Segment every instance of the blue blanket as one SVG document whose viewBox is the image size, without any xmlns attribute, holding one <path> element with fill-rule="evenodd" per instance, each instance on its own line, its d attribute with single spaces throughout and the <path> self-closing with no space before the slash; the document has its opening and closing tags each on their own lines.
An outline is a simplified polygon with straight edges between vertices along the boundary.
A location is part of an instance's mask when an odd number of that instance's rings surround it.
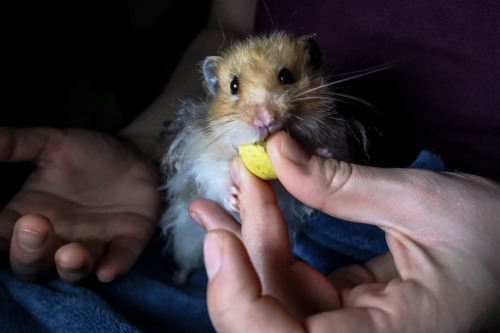
<svg viewBox="0 0 500 333">
<path fill-rule="evenodd" d="M 138 262 L 129 273 L 108 284 L 102 284 L 95 281 L 87 281 L 81 285 L 73 286 L 56 279 L 42 285 L 18 280 L 7 270 L 0 270 L 0 328 L 6 332 L 190 332 L 213 332 L 208 315 L 205 300 L 206 275 L 202 270 L 195 272 L 183 287 L 175 287 L 167 280 L 173 268 L 173 264 L 168 253 L 162 253 L 163 241 L 158 238 L 151 242 Z M 377 227 L 343 221 L 318 213 L 297 240 L 295 251 L 297 256 L 322 272 L 327 273 L 343 265 L 365 261 L 387 251 L 384 233 Z M 423 151 L 412 164 L 412 168 L 422 168 L 439 171 L 450 171 L 439 157 L 427 151 Z"/>
</svg>

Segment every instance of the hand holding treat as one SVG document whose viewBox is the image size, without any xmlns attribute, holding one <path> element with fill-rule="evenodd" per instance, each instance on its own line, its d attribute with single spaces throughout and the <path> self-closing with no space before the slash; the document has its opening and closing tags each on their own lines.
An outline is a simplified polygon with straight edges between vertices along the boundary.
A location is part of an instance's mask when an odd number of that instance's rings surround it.
<svg viewBox="0 0 500 333">
<path fill-rule="evenodd" d="M 500 267 L 498 260 L 500 229 L 500 187 L 498 183 L 466 173 L 442 173 L 413 169 L 384 169 L 357 165 L 307 154 L 287 134 L 279 133 L 268 138 L 267 149 L 280 180 L 292 194 L 311 207 L 320 209 L 325 213 L 345 219 L 380 226 L 385 232 L 390 251 L 365 263 L 346 266 L 324 276 L 300 260 L 296 260 L 292 254 L 285 221 L 269 185 L 253 177 L 237 158 L 231 165 L 233 180 L 239 190 L 241 225 L 212 202 L 203 199 L 193 202 L 189 211 L 208 232 L 205 242 L 205 262 L 209 279 L 207 294 L 208 311 L 217 332 L 327 332 L 333 330 L 347 332 L 498 332 L 500 301 Z"/>
</svg>

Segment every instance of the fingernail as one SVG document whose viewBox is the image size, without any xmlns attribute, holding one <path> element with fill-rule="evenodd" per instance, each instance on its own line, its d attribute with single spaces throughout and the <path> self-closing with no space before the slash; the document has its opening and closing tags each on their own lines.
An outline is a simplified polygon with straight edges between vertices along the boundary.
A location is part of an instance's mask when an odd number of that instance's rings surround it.
<svg viewBox="0 0 500 333">
<path fill-rule="evenodd" d="M 198 224 L 201 225 L 202 225 L 201 220 L 198 215 L 198 214 L 190 210 L 188 212 L 189 217 Z"/>
<path fill-rule="evenodd" d="M 42 246 L 45 241 L 46 237 L 44 235 L 22 228 L 18 228 L 17 239 L 18 239 L 18 243 L 21 248 L 26 251 L 34 251 L 38 249 Z"/>
<path fill-rule="evenodd" d="M 210 281 L 216 274 L 219 270 L 221 257 L 221 241 L 218 235 L 212 233 L 208 233 L 205 237 L 204 246 L 204 258 L 207 275 Z"/>
<path fill-rule="evenodd" d="M 239 164 L 237 159 L 233 159 L 230 164 L 230 171 L 232 179 L 234 184 L 239 187 L 240 185 L 239 168 Z"/>
<path fill-rule="evenodd" d="M 310 157 L 303 150 L 287 133 L 283 133 L 281 137 L 281 153 L 287 158 L 293 161 L 302 165 L 306 165 L 309 161 Z"/>
<path fill-rule="evenodd" d="M 82 275 L 80 274 L 85 273 L 89 270 L 88 269 L 87 265 L 83 264 L 78 266 L 66 265 L 63 263 L 58 263 L 57 266 L 63 270 L 64 270 L 66 274 Z"/>
<path fill-rule="evenodd" d="M 193 211 L 190 209 L 189 208 L 188 213 L 189 217 L 196 222 L 199 222 L 199 218 L 198 214 Z"/>
</svg>

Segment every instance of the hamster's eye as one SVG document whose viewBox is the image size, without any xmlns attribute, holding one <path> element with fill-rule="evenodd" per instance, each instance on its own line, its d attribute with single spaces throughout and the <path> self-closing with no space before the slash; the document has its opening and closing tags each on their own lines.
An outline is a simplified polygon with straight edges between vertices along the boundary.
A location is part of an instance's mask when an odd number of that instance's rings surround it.
<svg viewBox="0 0 500 333">
<path fill-rule="evenodd" d="M 238 94 L 239 90 L 239 79 L 235 76 L 231 82 L 230 85 L 231 94 L 234 95 Z"/>
<path fill-rule="evenodd" d="M 291 84 L 295 82 L 295 79 L 289 69 L 285 68 L 284 68 L 282 69 L 281 69 L 278 75 L 278 77 L 280 84 L 285 85 Z"/>
</svg>

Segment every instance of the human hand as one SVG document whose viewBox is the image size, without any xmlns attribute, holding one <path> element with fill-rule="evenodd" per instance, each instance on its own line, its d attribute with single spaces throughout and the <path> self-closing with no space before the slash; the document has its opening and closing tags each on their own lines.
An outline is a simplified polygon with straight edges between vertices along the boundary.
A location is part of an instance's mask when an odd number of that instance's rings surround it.
<svg viewBox="0 0 500 333">
<path fill-rule="evenodd" d="M 59 130 L 46 128 L 16 129 L 0 128 L 0 162 L 30 161 L 38 165 L 22 188 L 0 213 L 0 256 L 9 254 L 11 267 L 15 275 L 25 280 L 36 281 L 49 277 L 56 268 L 58 276 L 71 283 L 82 280 L 94 271 L 99 281 L 108 282 L 131 268 L 154 233 L 157 218 L 159 202 L 157 187 L 156 171 L 144 161 L 130 148 L 109 136 L 95 132 L 73 129 Z"/>
<path fill-rule="evenodd" d="M 268 185 L 247 172 L 239 158 L 232 162 L 233 179 L 240 189 L 241 230 L 230 217 L 210 202 L 201 200 L 193 203 L 190 208 L 191 215 L 209 231 L 205 243 L 205 262 L 209 279 L 207 294 L 209 312 L 215 328 L 223 332 L 283 331 L 398 332 L 473 332 L 498 326 L 500 303 L 500 262 L 497 255 L 500 250 L 500 186 L 489 180 L 466 174 L 437 173 L 421 170 L 371 168 L 306 155 L 285 133 L 270 137 L 267 144 L 268 153 L 280 180 L 293 195 L 310 206 L 343 219 L 377 225 L 385 230 L 390 252 L 361 265 L 354 265 L 339 269 L 326 278 L 292 257 L 285 224 Z"/>
</svg>

